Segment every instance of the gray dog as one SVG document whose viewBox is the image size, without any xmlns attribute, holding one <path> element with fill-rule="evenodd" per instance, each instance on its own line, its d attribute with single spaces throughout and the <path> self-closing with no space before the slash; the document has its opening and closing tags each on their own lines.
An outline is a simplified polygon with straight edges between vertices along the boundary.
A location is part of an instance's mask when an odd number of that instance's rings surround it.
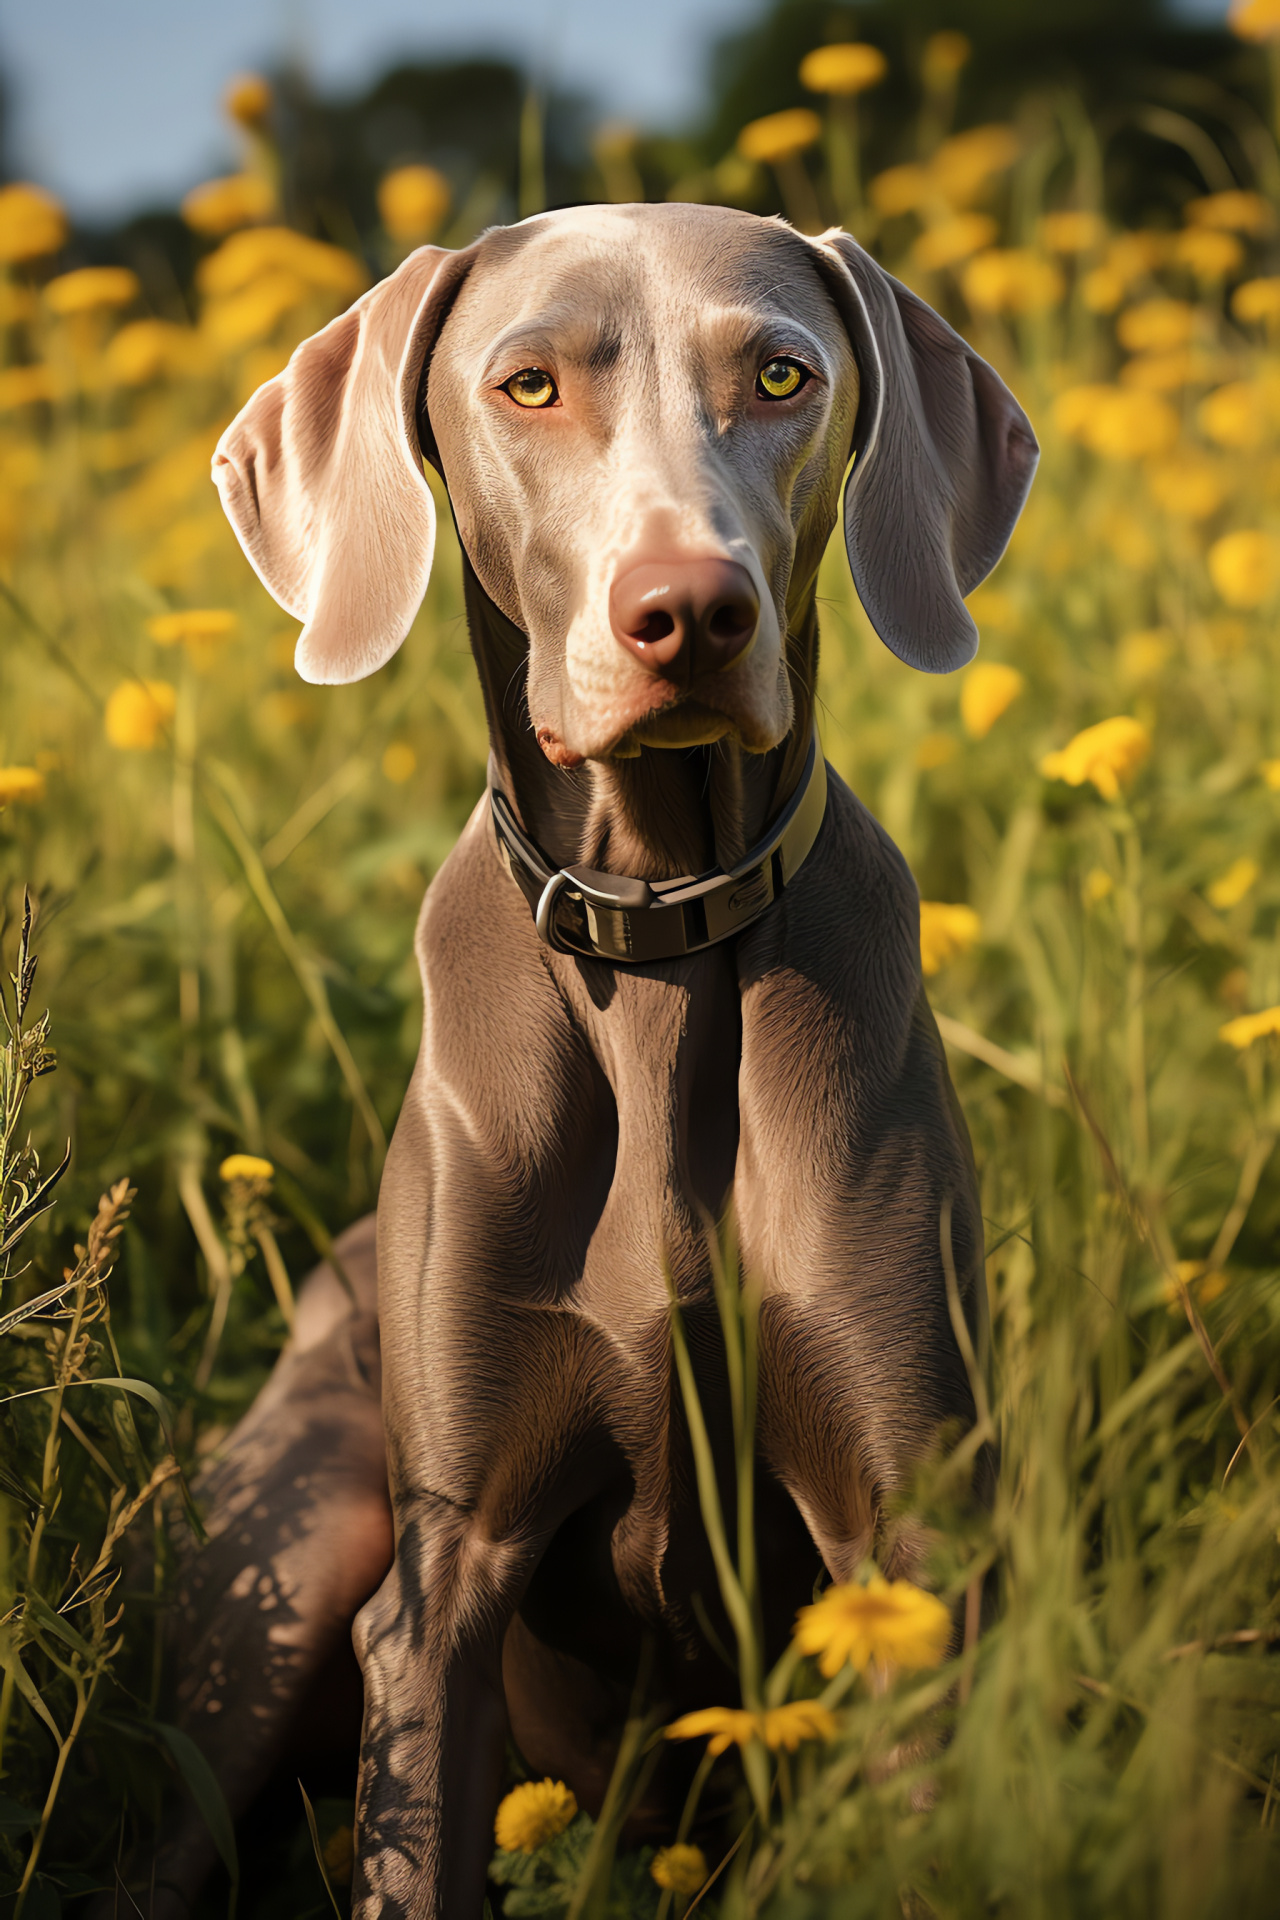
<svg viewBox="0 0 1280 1920">
<path fill-rule="evenodd" d="M 707 1221 L 733 1202 L 745 1268 L 761 1281 L 758 1504 L 767 1633 L 778 1646 L 817 1578 L 847 1579 L 873 1550 L 898 1574 L 919 1569 L 920 1541 L 884 1517 L 944 1426 L 975 1417 L 947 1303 L 939 1224 L 946 1209 L 968 1314 L 981 1315 L 981 1229 L 970 1151 L 919 975 L 916 892 L 901 857 L 815 748 L 816 570 L 840 511 L 858 595 L 881 638 L 911 666 L 944 673 L 970 660 L 978 637 L 962 601 L 1002 555 L 1038 456 L 1028 421 L 996 375 L 941 319 L 840 232 L 809 240 L 782 223 L 715 207 L 584 208 L 535 218 L 454 254 L 425 247 L 299 351 L 223 436 L 213 473 L 244 550 L 273 597 L 304 623 L 296 665 L 309 681 L 344 683 L 375 671 L 402 642 L 426 589 L 435 529 L 423 456 L 446 480 L 464 552 L 468 618 L 491 730 L 490 788 L 427 896 L 417 936 L 425 999 L 422 1047 L 384 1173 L 374 1268 L 368 1230 L 346 1243 L 359 1309 L 323 1274 L 306 1295 L 299 1338 L 206 1486 L 213 1540 L 189 1569 L 183 1617 L 186 1717 L 239 1810 L 324 1696 L 352 1618 L 364 1689 L 354 1910 L 363 1919 L 479 1915 L 508 1733 L 534 1775 L 553 1774 L 598 1809 L 646 1636 L 652 1699 L 673 1713 L 726 1698 L 729 1683 L 702 1627 L 719 1623 L 672 1364 L 667 1273 L 679 1289 L 728 1490 L 729 1426 L 710 1297 Z M 206 1843 L 194 1825 L 167 1846 L 158 1877 L 189 1890 L 204 1872 Z M 671 1765 L 639 1817 L 670 1837 Z"/>
</svg>

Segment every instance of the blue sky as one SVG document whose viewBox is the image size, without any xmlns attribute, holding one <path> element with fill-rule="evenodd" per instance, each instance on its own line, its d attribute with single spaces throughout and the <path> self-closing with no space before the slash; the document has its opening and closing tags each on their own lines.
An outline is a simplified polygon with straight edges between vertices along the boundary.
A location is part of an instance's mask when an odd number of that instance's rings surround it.
<svg viewBox="0 0 1280 1920">
<path fill-rule="evenodd" d="M 319 86 L 355 92 L 397 56 L 482 50 L 520 53 L 565 83 L 587 87 L 608 111 L 656 125 L 676 122 L 697 102 L 706 48 L 717 31 L 752 19 L 765 0 L 159 0 L 0 0 L 0 65 L 12 88 L 14 158 L 22 172 L 61 193 L 81 217 L 111 218 L 148 202 L 171 203 L 186 187 L 225 166 L 232 155 L 216 111 L 221 86 L 237 70 L 271 63 L 288 50 L 302 57 Z M 1222 14 L 1227 0 L 1173 0 L 1178 12 L 1202 17 Z"/>
</svg>

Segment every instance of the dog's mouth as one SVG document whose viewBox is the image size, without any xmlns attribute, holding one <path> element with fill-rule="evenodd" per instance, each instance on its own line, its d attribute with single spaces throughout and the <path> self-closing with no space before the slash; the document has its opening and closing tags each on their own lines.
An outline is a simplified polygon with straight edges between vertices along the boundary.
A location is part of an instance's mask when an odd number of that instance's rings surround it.
<svg viewBox="0 0 1280 1920">
<path fill-rule="evenodd" d="M 734 721 L 728 714 L 694 699 L 685 699 L 674 705 L 658 709 L 627 730 L 612 749 L 611 758 L 629 757 L 639 752 L 641 747 L 677 749 L 715 742 L 737 731 Z"/>
</svg>

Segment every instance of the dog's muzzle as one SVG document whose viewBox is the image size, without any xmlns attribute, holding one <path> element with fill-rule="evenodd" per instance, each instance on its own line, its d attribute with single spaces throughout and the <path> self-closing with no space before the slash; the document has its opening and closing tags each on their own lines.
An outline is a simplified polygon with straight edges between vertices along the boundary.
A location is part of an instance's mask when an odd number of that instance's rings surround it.
<svg viewBox="0 0 1280 1920">
<path fill-rule="evenodd" d="M 605 959 L 615 964 L 639 964 L 681 957 L 735 936 L 759 918 L 792 880 L 814 846 L 825 816 L 827 795 L 826 770 L 815 727 L 798 787 L 766 835 L 731 871 L 718 867 L 699 877 L 650 882 L 638 878 L 611 875 L 582 866 L 555 869 L 519 825 L 510 802 L 499 786 L 495 761 L 488 762 L 490 811 L 499 854 L 532 910 L 539 937 L 554 950 Z"/>
</svg>

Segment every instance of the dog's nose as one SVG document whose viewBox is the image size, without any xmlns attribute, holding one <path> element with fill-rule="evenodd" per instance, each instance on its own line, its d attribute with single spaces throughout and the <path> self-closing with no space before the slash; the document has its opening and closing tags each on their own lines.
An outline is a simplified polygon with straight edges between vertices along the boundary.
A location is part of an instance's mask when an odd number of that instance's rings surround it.
<svg viewBox="0 0 1280 1920">
<path fill-rule="evenodd" d="M 705 559 L 664 564 L 646 563 L 634 567 L 615 582 L 609 601 L 614 636 L 652 673 L 686 686 L 706 672 L 723 670 L 742 657 L 755 637 L 760 608 L 758 594 L 747 570 L 738 563 L 721 559 Z"/>
</svg>

